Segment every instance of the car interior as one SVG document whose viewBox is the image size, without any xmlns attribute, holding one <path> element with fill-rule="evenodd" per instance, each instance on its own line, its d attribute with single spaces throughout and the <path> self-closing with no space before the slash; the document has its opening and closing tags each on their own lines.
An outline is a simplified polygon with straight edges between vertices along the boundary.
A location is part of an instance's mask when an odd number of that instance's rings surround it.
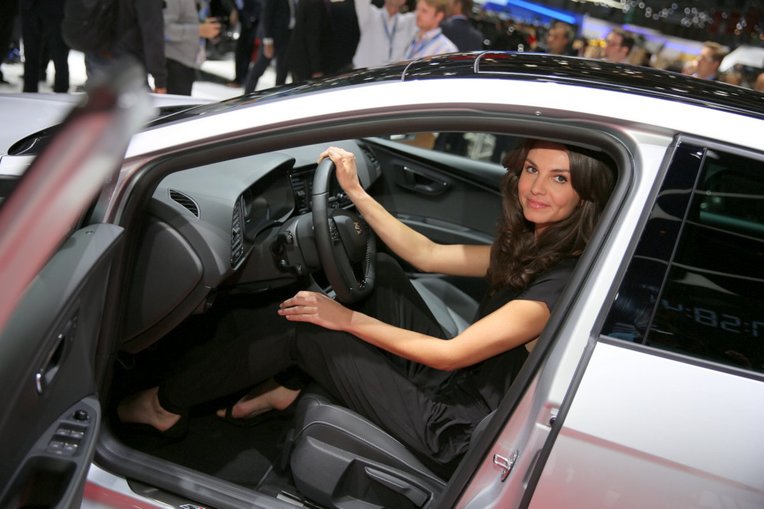
<svg viewBox="0 0 764 509">
<path fill-rule="evenodd" d="M 364 284 L 372 278 L 368 252 L 391 253 L 373 234 L 354 236 L 358 216 L 330 172 L 317 163 L 318 155 L 329 145 L 339 146 L 355 154 L 361 184 L 388 210 L 405 223 L 438 242 L 491 244 L 501 210 L 499 183 L 505 171 L 500 161 L 522 138 L 493 132 L 437 132 L 421 131 L 313 143 L 212 161 L 196 158 L 190 165 L 179 156 L 166 176 L 147 185 L 144 200 L 135 205 L 138 227 L 131 227 L 127 257 L 133 261 L 124 273 L 124 316 L 119 350 L 104 375 L 108 404 L 107 433 L 115 450 L 128 451 L 135 464 L 198 480 L 218 481 L 307 507 L 428 507 L 447 486 L 451 472 L 444 472 L 432 460 L 417 455 L 372 422 L 339 404 L 318 385 L 309 383 L 296 402 L 283 412 L 272 411 L 261 418 L 235 421 L 218 417 L 215 412 L 236 402 L 244 392 L 192 408 L 189 431 L 180 441 L 133 431 L 115 419 L 115 405 L 127 395 L 157 384 L 176 358 L 207 338 L 214 318 L 246 301 L 280 301 L 302 288 L 320 289 L 343 300 L 362 298 Z M 401 261 L 411 280 L 449 336 L 454 336 L 471 322 L 486 284 L 481 280 L 420 273 Z M 126 476 L 133 490 L 151 497 L 172 496 L 170 477 L 147 483 L 138 474 Z M 101 462 L 112 462 L 102 448 L 96 455 Z M 474 443 L 491 419 L 489 415 L 473 438 Z M 168 492 L 158 495 L 156 485 Z M 325 230 L 315 226 L 331 223 Z"/>
</svg>

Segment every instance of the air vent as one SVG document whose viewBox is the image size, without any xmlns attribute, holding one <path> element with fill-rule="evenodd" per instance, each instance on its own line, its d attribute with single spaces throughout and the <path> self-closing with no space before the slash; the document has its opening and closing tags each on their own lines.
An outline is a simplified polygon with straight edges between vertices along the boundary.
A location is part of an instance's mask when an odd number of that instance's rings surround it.
<svg viewBox="0 0 764 509">
<path fill-rule="evenodd" d="M 297 214 L 303 214 L 311 211 L 311 195 L 314 175 L 317 164 L 312 166 L 296 169 L 289 173 L 292 189 L 294 194 Z M 329 200 L 329 206 L 333 208 L 348 208 L 352 206 L 352 202 L 341 190 L 338 184 L 333 184 L 333 188 L 337 191 L 334 195 L 330 195 Z"/>
<path fill-rule="evenodd" d="M 199 208 L 196 202 L 190 197 L 178 191 L 174 190 L 170 190 L 169 195 L 172 200 L 179 204 L 190 212 L 196 217 L 200 217 L 200 213 Z"/>
<path fill-rule="evenodd" d="M 363 144 L 359 144 L 359 146 L 362 151 L 367 159 L 368 163 L 373 167 L 374 171 L 372 176 L 381 174 L 381 165 L 378 159 L 374 153 L 367 145 Z"/>
<path fill-rule="evenodd" d="M 297 169 L 290 172 L 289 176 L 296 203 L 296 210 L 297 214 L 303 214 L 309 212 L 310 208 L 311 195 L 313 176 L 316 165 Z"/>
<path fill-rule="evenodd" d="M 244 256 L 244 244 L 243 240 L 244 228 L 243 229 L 244 223 L 243 219 L 244 215 L 243 206 L 243 199 L 241 196 L 235 205 L 233 212 L 231 234 L 231 266 L 236 267 Z"/>
</svg>

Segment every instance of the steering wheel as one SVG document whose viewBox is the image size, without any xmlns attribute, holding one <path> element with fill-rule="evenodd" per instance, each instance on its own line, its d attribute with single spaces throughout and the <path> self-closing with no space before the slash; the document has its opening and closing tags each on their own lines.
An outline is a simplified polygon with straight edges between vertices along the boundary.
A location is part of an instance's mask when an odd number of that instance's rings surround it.
<svg viewBox="0 0 764 509">
<path fill-rule="evenodd" d="M 359 215 L 343 209 L 328 208 L 330 183 L 335 170 L 335 165 L 328 157 L 319 163 L 314 175 L 311 200 L 313 224 L 319 258 L 325 274 L 335 293 L 338 301 L 347 304 L 355 302 L 367 295 L 374 287 L 376 243 L 374 232 Z"/>
</svg>

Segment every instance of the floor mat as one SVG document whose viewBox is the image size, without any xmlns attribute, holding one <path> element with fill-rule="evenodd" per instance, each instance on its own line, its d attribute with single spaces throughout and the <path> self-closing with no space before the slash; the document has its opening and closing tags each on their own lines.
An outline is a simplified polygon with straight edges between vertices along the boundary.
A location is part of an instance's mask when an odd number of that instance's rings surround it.
<svg viewBox="0 0 764 509">
<path fill-rule="evenodd" d="M 194 414 L 190 417 L 188 433 L 183 440 L 172 442 L 153 434 L 121 429 L 117 425 L 117 435 L 128 445 L 146 453 L 252 489 L 256 488 L 279 460 L 284 440 L 291 421 L 291 415 L 275 416 L 251 427 L 237 426 L 218 417 L 211 411 L 206 413 Z"/>
<path fill-rule="evenodd" d="M 159 384 L 167 370 L 182 355 L 197 344 L 210 340 L 209 327 L 216 316 L 194 315 L 180 326 L 156 343 L 140 352 L 133 354 L 122 352 L 118 355 L 109 395 L 112 428 L 119 439 L 129 446 L 153 456 L 253 489 L 257 488 L 270 472 L 270 478 L 274 479 L 272 466 L 277 465 L 293 415 L 293 409 L 278 413 L 251 426 L 241 426 L 217 417 L 214 411 L 234 403 L 251 388 L 193 408 L 189 422 L 189 431 L 183 440 L 174 442 L 167 441 L 155 433 L 137 433 L 116 422 L 116 404 L 128 395 Z M 220 312 L 225 314 L 229 308 L 235 310 L 240 299 L 250 303 L 248 296 L 229 296 L 225 304 L 219 303 Z"/>
</svg>

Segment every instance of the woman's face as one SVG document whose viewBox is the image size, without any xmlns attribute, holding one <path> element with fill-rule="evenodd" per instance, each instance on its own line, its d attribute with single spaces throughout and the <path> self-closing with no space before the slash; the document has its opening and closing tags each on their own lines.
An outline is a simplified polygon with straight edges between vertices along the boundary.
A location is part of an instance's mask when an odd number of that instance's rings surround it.
<svg viewBox="0 0 764 509">
<path fill-rule="evenodd" d="M 570 165 L 567 151 L 564 146 L 547 142 L 538 142 L 530 150 L 523 165 L 518 184 L 518 195 L 525 219 L 535 224 L 535 230 L 537 234 L 551 224 L 558 222 L 568 217 L 575 209 L 580 201 L 580 197 L 573 187 L 571 181 Z"/>
</svg>

